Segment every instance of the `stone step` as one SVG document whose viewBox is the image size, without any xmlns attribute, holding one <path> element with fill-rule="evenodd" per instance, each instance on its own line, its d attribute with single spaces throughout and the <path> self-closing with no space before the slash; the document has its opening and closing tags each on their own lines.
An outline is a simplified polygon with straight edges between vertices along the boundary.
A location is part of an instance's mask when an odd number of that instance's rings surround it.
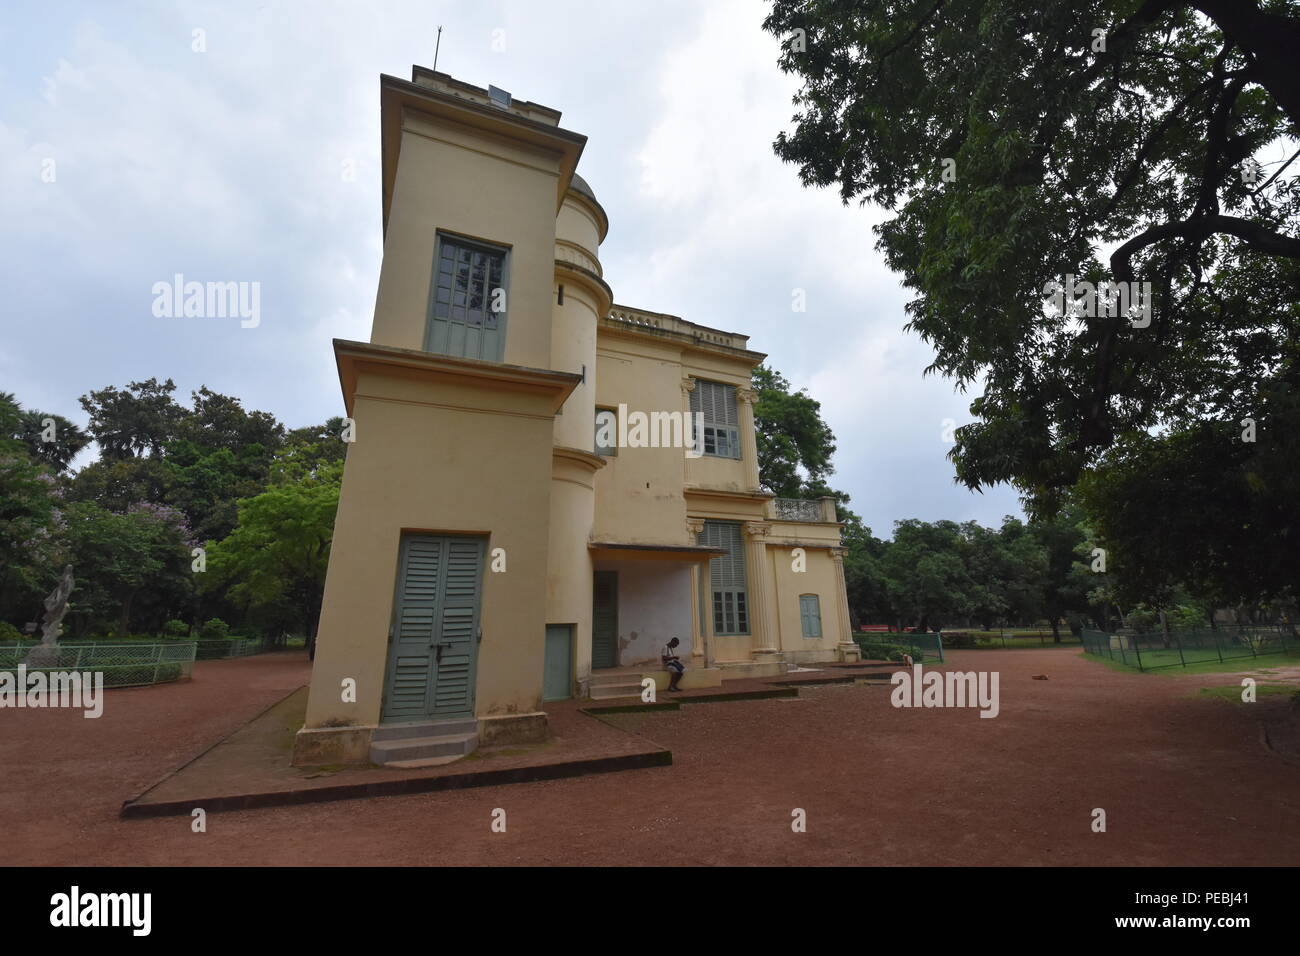
<svg viewBox="0 0 1300 956">
<path fill-rule="evenodd" d="M 477 718 L 470 717 L 438 720 L 428 720 L 384 725 L 375 729 L 372 735 L 372 742 L 422 737 L 435 737 L 453 734 L 477 733 Z"/>
<path fill-rule="evenodd" d="M 589 694 L 592 700 L 602 700 L 615 698 L 639 696 L 642 690 L 641 678 L 636 676 L 615 682 L 597 684 L 593 681 L 589 689 Z"/>
<path fill-rule="evenodd" d="M 478 743 L 477 732 L 424 737 L 404 738 L 376 741 L 372 741 L 369 753 L 371 763 L 388 766 L 399 762 L 409 766 L 411 761 L 422 761 L 437 758 L 460 758 L 474 751 Z"/>
</svg>

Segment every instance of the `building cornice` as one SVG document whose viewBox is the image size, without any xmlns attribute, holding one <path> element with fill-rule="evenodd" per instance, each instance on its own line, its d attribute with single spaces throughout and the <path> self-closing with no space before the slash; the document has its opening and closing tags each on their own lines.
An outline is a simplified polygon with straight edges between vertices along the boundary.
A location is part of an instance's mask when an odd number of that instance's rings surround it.
<svg viewBox="0 0 1300 956">
<path fill-rule="evenodd" d="M 595 299 L 597 316 L 607 314 L 612 300 L 612 290 L 602 277 L 580 265 L 557 258 L 555 262 L 555 277 L 557 282 L 580 285 Z"/>
<path fill-rule="evenodd" d="M 462 358 L 415 350 L 334 338 L 333 343 L 347 414 L 352 414 L 358 376 L 363 371 L 374 371 L 461 382 L 500 390 L 530 393 L 548 397 L 551 415 L 557 412 L 583 378 L 578 374 Z"/>
</svg>

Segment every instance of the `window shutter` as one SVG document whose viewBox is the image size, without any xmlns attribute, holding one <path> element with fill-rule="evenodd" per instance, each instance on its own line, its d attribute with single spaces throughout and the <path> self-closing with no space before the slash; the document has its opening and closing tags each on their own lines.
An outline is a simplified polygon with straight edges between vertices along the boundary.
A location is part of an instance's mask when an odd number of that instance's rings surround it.
<svg viewBox="0 0 1300 956">
<path fill-rule="evenodd" d="M 727 553 L 711 559 L 709 568 L 715 631 L 719 634 L 749 634 L 747 596 L 743 542 L 740 524 L 733 522 L 706 521 L 698 539 L 699 544 L 726 549 Z"/>
<path fill-rule="evenodd" d="M 818 638 L 822 636 L 821 630 L 819 596 L 812 594 L 806 594 L 799 597 L 802 633 L 805 638 Z"/>
<path fill-rule="evenodd" d="M 704 453 L 721 457 L 740 459 L 739 420 L 736 386 L 697 379 L 690 395 L 690 409 L 693 416 L 700 414 L 704 428 Z"/>
</svg>

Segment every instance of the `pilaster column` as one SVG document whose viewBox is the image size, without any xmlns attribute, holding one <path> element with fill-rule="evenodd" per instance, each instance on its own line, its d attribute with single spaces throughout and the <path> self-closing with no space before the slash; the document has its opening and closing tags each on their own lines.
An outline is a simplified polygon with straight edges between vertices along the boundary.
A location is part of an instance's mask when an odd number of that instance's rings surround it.
<svg viewBox="0 0 1300 956">
<path fill-rule="evenodd" d="M 711 615 L 709 615 L 710 624 L 706 627 L 702 622 L 702 610 L 709 607 L 705 594 L 706 583 L 709 576 L 708 565 L 696 562 L 691 565 L 691 602 L 692 656 L 697 666 L 710 667 L 709 641 L 708 636 L 711 632 Z M 704 519 L 688 518 L 686 522 L 689 543 L 695 545 L 704 526 Z"/>
<path fill-rule="evenodd" d="M 756 660 L 779 659 L 780 652 L 775 620 L 770 612 L 772 593 L 772 578 L 768 565 L 766 539 L 771 529 L 770 523 L 758 521 L 747 521 L 742 525 L 746 541 L 746 564 L 749 620 L 753 655 Z"/>
<path fill-rule="evenodd" d="M 837 611 L 839 622 L 837 638 L 837 655 L 841 661 L 861 661 L 861 650 L 852 638 L 851 627 L 851 619 L 849 613 L 843 562 L 845 548 L 831 548 L 830 553 L 835 566 L 835 580 Z"/>
<path fill-rule="evenodd" d="M 753 490 L 759 490 L 759 478 L 754 407 L 758 399 L 758 391 L 748 388 L 737 388 L 739 408 L 741 451 L 742 461 L 745 467 L 747 487 Z"/>
<path fill-rule="evenodd" d="M 695 422 L 694 418 L 691 414 L 690 398 L 696 386 L 696 379 L 684 375 L 681 380 L 682 404 L 681 409 L 686 424 L 685 437 L 688 441 L 692 439 Z M 686 462 L 693 457 L 698 457 L 701 449 L 696 447 L 686 448 L 683 458 L 683 476 L 686 481 Z M 694 436 L 695 441 L 702 441 L 702 436 Z"/>
</svg>

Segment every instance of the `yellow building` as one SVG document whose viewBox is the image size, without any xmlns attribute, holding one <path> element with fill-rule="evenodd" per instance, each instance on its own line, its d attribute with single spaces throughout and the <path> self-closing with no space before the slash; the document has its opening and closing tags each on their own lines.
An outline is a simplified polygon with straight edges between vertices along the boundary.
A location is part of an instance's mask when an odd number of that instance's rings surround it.
<svg viewBox="0 0 1300 956">
<path fill-rule="evenodd" d="M 416 66 L 412 81 L 381 77 L 384 252 L 370 342 L 334 341 L 346 409 L 352 426 L 317 642 L 306 723 L 297 738 L 294 759 L 299 764 L 424 761 L 463 755 L 479 743 L 540 740 L 547 736 L 545 702 L 577 696 L 609 697 L 638 692 L 644 675 L 666 686 L 660 649 L 678 636 L 687 689 L 736 677 L 780 674 L 794 663 L 854 659 L 834 502 L 778 500 L 759 489 L 750 372 L 765 356 L 749 349 L 746 336 L 615 304 L 597 254 L 609 227 L 606 212 L 575 171 L 586 137 L 559 127 L 559 112 Z"/>
</svg>

